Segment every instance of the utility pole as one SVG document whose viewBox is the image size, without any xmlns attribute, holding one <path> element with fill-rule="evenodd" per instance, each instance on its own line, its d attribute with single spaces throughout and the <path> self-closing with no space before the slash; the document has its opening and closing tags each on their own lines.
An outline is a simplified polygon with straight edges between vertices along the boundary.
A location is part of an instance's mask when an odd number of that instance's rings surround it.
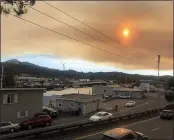
<svg viewBox="0 0 174 140">
<path fill-rule="evenodd" d="M 127 74 L 126 76 L 126 85 L 127 83 Z"/>
<path fill-rule="evenodd" d="M 3 63 L 1 61 L 1 90 L 3 87 L 3 72 L 4 68 L 3 67 Z"/>
<path fill-rule="evenodd" d="M 158 113 L 159 111 L 159 77 L 160 63 L 160 55 L 158 55 L 157 68 L 158 66 L 158 83 L 157 81 L 158 85 L 158 88 L 157 101 Z"/>
<path fill-rule="evenodd" d="M 173 121 L 173 140 L 174 140 L 174 119 Z M 173 102 L 174 104 L 174 101 Z"/>
</svg>

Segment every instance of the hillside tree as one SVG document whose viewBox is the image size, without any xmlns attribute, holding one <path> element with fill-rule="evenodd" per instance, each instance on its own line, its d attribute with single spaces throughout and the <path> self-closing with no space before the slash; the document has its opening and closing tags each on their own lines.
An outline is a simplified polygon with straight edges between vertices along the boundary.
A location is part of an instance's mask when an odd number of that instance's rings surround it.
<svg viewBox="0 0 174 140">
<path fill-rule="evenodd" d="M 170 78 L 172 79 L 169 79 L 168 84 L 169 88 L 173 88 L 172 87 L 174 88 L 174 78 Z"/>
<path fill-rule="evenodd" d="M 1 0 L 0 12 L 6 15 L 11 14 L 9 13 L 13 12 L 18 16 L 20 16 L 26 13 L 27 13 L 27 9 L 26 6 L 33 6 L 35 4 L 35 0 Z"/>
</svg>

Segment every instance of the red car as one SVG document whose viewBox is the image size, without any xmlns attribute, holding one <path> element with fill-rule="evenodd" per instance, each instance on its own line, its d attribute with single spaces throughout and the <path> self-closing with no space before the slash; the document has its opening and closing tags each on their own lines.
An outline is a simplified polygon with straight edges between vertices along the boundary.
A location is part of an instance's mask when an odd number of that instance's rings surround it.
<svg viewBox="0 0 174 140">
<path fill-rule="evenodd" d="M 36 116 L 32 118 L 22 122 L 21 124 L 20 122 L 20 126 L 21 128 L 25 128 L 32 129 L 33 127 L 44 126 L 50 126 L 52 122 L 52 118 L 48 115 L 40 115 Z"/>
</svg>

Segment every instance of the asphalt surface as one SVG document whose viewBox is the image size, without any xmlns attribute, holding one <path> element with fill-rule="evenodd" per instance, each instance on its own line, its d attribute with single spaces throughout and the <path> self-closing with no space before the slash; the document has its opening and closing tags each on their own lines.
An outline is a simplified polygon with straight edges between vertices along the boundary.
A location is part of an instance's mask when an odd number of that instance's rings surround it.
<svg viewBox="0 0 174 140">
<path fill-rule="evenodd" d="M 173 124 L 172 126 L 173 121 L 171 120 L 161 120 L 158 115 L 158 117 L 155 117 L 138 121 L 133 121 L 128 123 L 118 124 L 113 123 L 112 125 L 105 125 L 105 127 L 99 128 L 92 128 L 83 130 L 83 129 L 75 131 L 77 132 L 69 133 L 69 132 L 63 136 L 58 135 L 60 136 L 53 135 L 47 136 L 44 139 L 44 136 L 39 138 L 40 137 L 34 138 L 22 138 L 17 140 L 37 140 L 41 139 L 50 140 L 100 140 L 101 136 L 102 138 L 102 133 L 108 130 L 116 128 L 120 128 L 120 127 L 129 129 L 134 131 L 143 133 L 144 135 L 148 136 L 149 140 L 174 140 L 172 139 L 173 133 Z"/>
<path fill-rule="evenodd" d="M 115 100 L 104 103 L 103 104 L 102 106 L 104 106 L 109 109 L 112 109 L 110 108 L 114 106 L 112 105 L 118 104 L 118 112 L 117 112 L 113 110 L 108 111 L 109 112 L 113 114 L 113 115 L 118 117 L 120 116 L 127 115 L 139 112 L 145 111 L 151 109 L 156 109 L 157 107 L 156 97 L 156 93 L 153 93 L 148 96 L 148 99 L 142 100 L 131 100 L 136 102 L 136 106 L 134 107 L 124 107 L 124 105 L 130 100 L 125 99 L 115 99 Z M 75 116 L 66 118 L 62 118 L 55 120 L 54 120 L 52 125 L 56 125 L 69 124 L 76 122 L 82 122 L 90 119 L 88 118 L 96 113 L 92 113 L 92 114 L 85 116 L 78 116 L 80 117 Z M 163 95 L 161 95 L 159 103 L 160 107 L 162 107 L 168 103 L 165 99 Z M 106 111 L 108 110 L 104 110 Z"/>
<path fill-rule="evenodd" d="M 136 102 L 136 106 L 134 107 L 124 107 L 125 105 L 129 100 L 121 99 L 115 99 L 115 100 L 107 102 L 102 104 L 103 108 L 106 108 L 102 110 L 105 111 L 112 113 L 115 116 L 122 116 L 123 113 L 123 115 L 127 112 L 128 114 L 132 112 L 135 112 L 140 111 L 145 108 L 147 108 L 148 102 L 151 104 L 153 101 L 154 103 L 154 99 L 152 100 L 146 101 L 148 100 L 132 100 Z M 74 122 L 72 123 L 77 122 L 79 122 L 89 120 L 90 116 L 94 115 L 96 113 L 91 113 L 91 114 L 84 116 L 76 116 L 62 117 L 57 119 L 53 121 L 53 125 L 62 124 L 68 124 Z M 118 104 L 119 105 L 118 110 L 118 112 L 117 112 L 113 110 L 111 110 L 113 108 L 111 108 L 114 104 Z M 110 110 L 106 110 L 109 109 L 110 109 Z"/>
<path fill-rule="evenodd" d="M 124 127 L 131 130 L 140 132 L 148 136 L 149 140 L 172 140 L 172 121 L 170 120 L 162 120 L 158 117 L 138 122 L 131 124 L 129 124 L 125 126 L 119 126 L 120 127 Z M 103 131 L 98 131 L 100 132 L 94 132 L 84 135 L 64 138 L 62 139 L 70 140 L 74 139 L 75 140 L 99 140 L 101 138 Z M 115 128 L 118 127 L 118 126 L 115 126 Z"/>
</svg>

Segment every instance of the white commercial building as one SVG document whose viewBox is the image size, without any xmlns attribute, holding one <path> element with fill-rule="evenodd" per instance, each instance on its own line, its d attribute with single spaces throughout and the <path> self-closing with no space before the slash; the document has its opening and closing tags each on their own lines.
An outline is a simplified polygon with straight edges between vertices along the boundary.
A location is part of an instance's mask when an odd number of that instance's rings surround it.
<svg viewBox="0 0 174 140">
<path fill-rule="evenodd" d="M 92 94 L 95 95 L 100 95 L 104 97 L 105 95 L 108 96 L 109 96 L 113 98 L 118 98 L 121 96 L 119 95 L 124 96 L 130 96 L 132 98 L 143 98 L 145 96 L 144 91 L 141 90 L 136 88 L 132 89 L 133 88 L 124 88 L 117 86 L 95 86 L 97 87 L 92 87 Z"/>
<path fill-rule="evenodd" d="M 100 109 L 101 105 L 100 107 L 101 100 L 101 96 L 94 95 L 80 94 L 75 93 L 73 94 L 66 94 L 61 96 L 57 98 L 56 99 L 56 108 L 61 111 L 66 112 L 71 112 L 78 111 L 81 113 L 79 114 L 85 115 L 89 113 L 94 112 Z"/>
</svg>

